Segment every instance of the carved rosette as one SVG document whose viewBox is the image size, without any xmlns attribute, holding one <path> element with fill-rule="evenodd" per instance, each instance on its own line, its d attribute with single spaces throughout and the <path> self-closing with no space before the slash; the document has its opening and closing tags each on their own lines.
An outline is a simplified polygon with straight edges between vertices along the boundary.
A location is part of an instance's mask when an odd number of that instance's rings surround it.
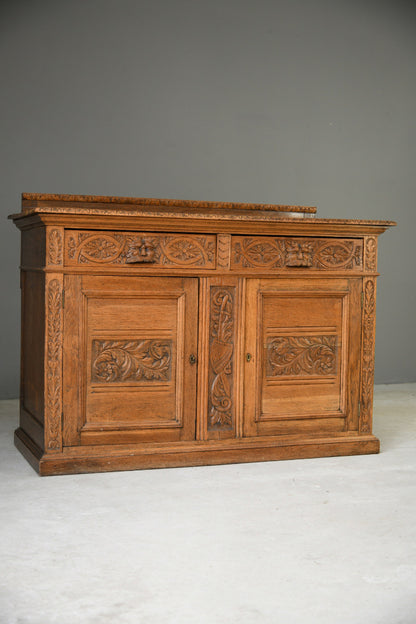
<svg viewBox="0 0 416 624">
<path fill-rule="evenodd" d="M 365 242 L 365 266 L 366 270 L 371 271 L 376 271 L 377 267 L 377 238 L 367 238 Z"/>
<path fill-rule="evenodd" d="M 360 432 L 371 432 L 372 424 L 373 395 L 374 379 L 374 359 L 375 337 L 375 316 L 376 292 L 375 280 L 369 279 L 364 282 L 363 319 L 362 342 L 362 361 L 361 384 L 360 417 Z"/>
<path fill-rule="evenodd" d="M 240 237 L 234 237 L 232 255 L 232 267 L 269 269 L 297 267 L 312 267 L 317 269 L 354 270 L 362 268 L 362 258 L 363 248 L 361 240 L 347 240 L 295 238 L 283 238 L 261 237 L 252 238 Z"/>
<path fill-rule="evenodd" d="M 234 422 L 233 387 L 233 370 L 235 327 L 235 288 L 228 286 L 212 286 L 210 293 L 209 376 L 208 419 L 208 430 L 228 430 L 233 428 Z"/>
<path fill-rule="evenodd" d="M 295 376 L 317 376 L 322 377 L 336 374 L 336 367 L 337 337 L 333 335 L 319 336 L 303 336 L 287 336 L 269 337 L 266 344 L 266 375 L 270 377 Z"/>
<path fill-rule="evenodd" d="M 47 285 L 47 326 L 46 349 L 46 405 L 45 430 L 46 446 L 47 450 L 61 450 L 62 446 L 62 329 L 62 289 L 60 281 L 54 277 Z"/>
<path fill-rule="evenodd" d="M 259 268 L 279 268 L 284 266 L 285 248 L 283 240 L 267 238 L 244 238 L 238 241 L 234 241 L 232 253 L 232 264 L 236 266 Z"/>
<path fill-rule="evenodd" d="M 68 235 L 67 242 L 67 258 L 69 264 L 128 264 L 151 263 L 155 265 L 162 265 L 177 266 L 178 268 L 197 267 L 215 268 L 215 236 L 174 235 L 111 233 L 100 233 L 76 232 Z"/>
<path fill-rule="evenodd" d="M 56 228 L 49 231 L 48 240 L 48 264 L 57 265 L 62 265 L 63 261 L 63 236 L 61 230 Z"/>
<path fill-rule="evenodd" d="M 93 339 L 92 344 L 91 371 L 91 381 L 94 383 L 143 382 L 141 383 L 170 381 L 172 370 L 172 340 L 145 339 L 141 340 L 103 340 Z"/>
</svg>

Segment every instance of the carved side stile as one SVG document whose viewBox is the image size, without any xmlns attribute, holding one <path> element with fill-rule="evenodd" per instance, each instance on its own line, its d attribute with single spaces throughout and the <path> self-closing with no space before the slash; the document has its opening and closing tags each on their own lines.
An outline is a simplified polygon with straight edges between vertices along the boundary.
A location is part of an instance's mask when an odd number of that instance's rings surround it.
<svg viewBox="0 0 416 624">
<path fill-rule="evenodd" d="M 375 279 L 365 279 L 363 294 L 364 298 L 363 303 L 362 349 L 361 391 L 360 410 L 360 431 L 364 433 L 371 432 L 372 424 L 373 397 L 374 375 L 375 323 L 376 299 L 376 284 Z"/>
<path fill-rule="evenodd" d="M 46 286 L 46 308 L 47 312 L 46 329 L 46 341 L 45 397 L 45 446 L 48 451 L 58 451 L 62 449 L 62 342 L 63 338 L 62 297 L 62 276 L 53 276 L 48 279 Z"/>
</svg>

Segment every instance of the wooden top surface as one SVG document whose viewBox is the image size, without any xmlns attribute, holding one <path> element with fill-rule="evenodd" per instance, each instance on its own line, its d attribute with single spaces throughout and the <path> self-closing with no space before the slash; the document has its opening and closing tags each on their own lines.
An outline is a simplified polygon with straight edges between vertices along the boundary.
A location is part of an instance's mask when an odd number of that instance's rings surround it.
<svg viewBox="0 0 416 624">
<path fill-rule="evenodd" d="M 270 211 L 288 213 L 315 214 L 317 209 L 311 206 L 284 205 L 270 204 L 244 203 L 201 201 L 171 199 L 149 198 L 140 198 L 109 196 L 77 195 L 44 194 L 30 193 L 22 193 L 22 206 L 24 212 L 36 206 L 42 205 L 46 202 L 51 205 L 55 203 L 67 202 L 73 204 L 104 204 L 119 205 L 119 210 L 121 211 L 129 206 L 181 207 L 195 209 L 252 210 Z"/>
</svg>

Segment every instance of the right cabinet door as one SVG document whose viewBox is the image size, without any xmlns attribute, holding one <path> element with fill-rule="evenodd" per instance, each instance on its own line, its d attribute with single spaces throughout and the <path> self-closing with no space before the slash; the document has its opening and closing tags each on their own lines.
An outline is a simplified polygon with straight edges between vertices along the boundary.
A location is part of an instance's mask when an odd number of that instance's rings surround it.
<svg viewBox="0 0 416 624">
<path fill-rule="evenodd" d="M 248 279 L 246 291 L 245 377 L 244 388 L 244 436 L 279 435 L 315 435 L 354 431 L 358 430 L 361 326 L 361 280 L 335 278 L 311 279 Z"/>
</svg>

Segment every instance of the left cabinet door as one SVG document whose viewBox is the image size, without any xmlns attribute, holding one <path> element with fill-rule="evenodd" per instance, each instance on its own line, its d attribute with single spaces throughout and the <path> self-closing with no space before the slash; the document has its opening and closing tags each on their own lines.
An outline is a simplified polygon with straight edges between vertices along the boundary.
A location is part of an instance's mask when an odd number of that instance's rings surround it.
<svg viewBox="0 0 416 624">
<path fill-rule="evenodd" d="M 64 446 L 84 444 L 125 444 L 139 442 L 158 442 L 195 439 L 197 330 L 198 324 L 198 282 L 197 278 L 88 276 L 82 275 L 67 275 L 65 281 L 63 387 L 63 404 Z"/>
</svg>

